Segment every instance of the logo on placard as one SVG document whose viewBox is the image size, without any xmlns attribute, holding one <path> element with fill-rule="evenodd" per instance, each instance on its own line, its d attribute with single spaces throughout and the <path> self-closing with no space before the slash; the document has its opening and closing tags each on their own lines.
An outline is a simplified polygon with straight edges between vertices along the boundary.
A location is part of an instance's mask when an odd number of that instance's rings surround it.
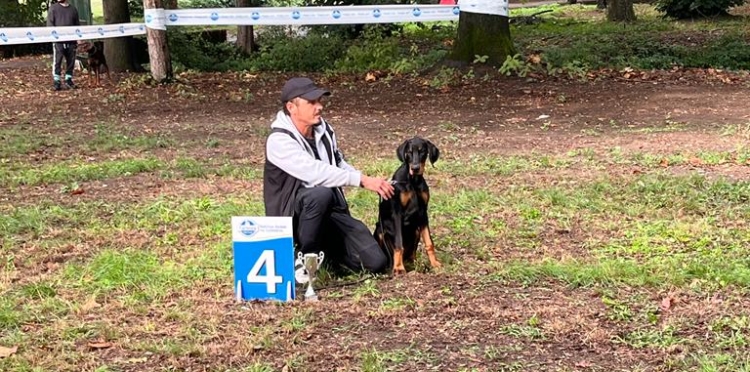
<svg viewBox="0 0 750 372">
<path fill-rule="evenodd" d="M 253 222 L 252 220 L 246 219 L 240 223 L 239 229 L 242 234 L 248 237 L 252 236 L 257 233 L 259 229 L 258 225 Z"/>
<path fill-rule="evenodd" d="M 138 27 L 140 31 L 144 31 L 145 28 L 144 25 L 140 24 L 142 25 L 138 25 L 140 26 Z"/>
<path fill-rule="evenodd" d="M 8 42 L 9 39 L 5 33 L 0 33 L 0 40 L 2 40 L 4 42 Z"/>
<path fill-rule="evenodd" d="M 101 28 L 97 28 L 99 29 L 97 30 L 100 35 L 104 35 L 105 34 L 104 29 L 100 27 Z"/>
<path fill-rule="evenodd" d="M 300 12 L 298 11 L 293 11 L 292 14 L 292 18 L 295 19 L 295 20 L 300 18 L 301 16 Z"/>
<path fill-rule="evenodd" d="M 379 18 L 381 15 L 381 11 L 378 9 L 374 9 L 373 12 L 373 17 L 375 18 Z"/>
<path fill-rule="evenodd" d="M 173 13 L 172 12 L 169 16 L 169 20 L 172 22 L 176 22 L 178 19 L 178 15 Z"/>
<path fill-rule="evenodd" d="M 51 36 L 56 39 L 59 39 L 59 35 L 57 31 L 55 30 L 54 29 L 51 33 Z"/>
<path fill-rule="evenodd" d="M 145 17 L 145 22 L 147 23 L 151 23 L 153 20 L 153 18 L 151 14 L 147 14 Z"/>
<path fill-rule="evenodd" d="M 252 12 L 251 17 L 254 20 L 258 20 L 260 18 L 260 14 L 257 12 Z"/>
<path fill-rule="evenodd" d="M 211 12 L 210 18 L 211 20 L 216 21 L 219 19 L 219 14 L 217 12 L 213 12 L 212 14 Z"/>
<path fill-rule="evenodd" d="M 35 37 L 34 34 L 30 31 L 26 33 L 27 38 L 32 41 L 36 38 Z"/>
<path fill-rule="evenodd" d="M 75 32 L 75 33 L 78 37 L 82 37 L 83 35 L 81 30 L 80 29 L 76 29 Z"/>
<path fill-rule="evenodd" d="M 333 18 L 335 19 L 339 19 L 341 16 L 341 12 L 337 10 L 334 10 L 332 14 Z"/>
<path fill-rule="evenodd" d="M 460 11 L 460 9 L 457 5 L 456 7 L 453 7 L 452 11 L 454 15 L 459 15 Z"/>
<path fill-rule="evenodd" d="M 412 13 L 415 17 L 419 17 L 421 14 L 421 10 L 418 8 L 414 8 L 412 12 Z"/>
<path fill-rule="evenodd" d="M 123 33 L 124 35 L 125 31 L 125 27 L 121 25 L 118 29 L 120 32 L 121 33 Z"/>
</svg>

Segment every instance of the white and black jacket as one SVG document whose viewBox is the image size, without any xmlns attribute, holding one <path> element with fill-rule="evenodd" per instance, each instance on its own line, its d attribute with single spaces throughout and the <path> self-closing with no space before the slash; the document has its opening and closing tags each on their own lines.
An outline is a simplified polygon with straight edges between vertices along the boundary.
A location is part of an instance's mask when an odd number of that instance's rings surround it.
<svg viewBox="0 0 750 372">
<path fill-rule="evenodd" d="M 340 188 L 346 186 L 360 186 L 361 172 L 357 170 L 346 162 L 338 148 L 334 131 L 325 120 L 321 120 L 321 124 L 314 127 L 315 143 L 320 160 L 316 159 L 315 154 L 307 141 L 299 132 L 293 124 L 289 116 L 280 110 L 271 126 L 272 130 L 266 141 L 266 158 L 264 168 L 264 199 L 266 216 L 292 216 L 294 211 L 294 203 L 297 191 L 301 187 L 319 187 Z"/>
</svg>

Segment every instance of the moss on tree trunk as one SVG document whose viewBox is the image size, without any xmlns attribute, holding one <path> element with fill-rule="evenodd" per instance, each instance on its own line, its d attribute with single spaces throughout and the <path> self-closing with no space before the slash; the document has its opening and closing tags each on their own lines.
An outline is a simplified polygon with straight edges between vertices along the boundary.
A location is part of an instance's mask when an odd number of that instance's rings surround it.
<svg viewBox="0 0 750 372">
<path fill-rule="evenodd" d="M 456 40 L 450 58 L 452 60 L 467 63 L 473 62 L 477 56 L 487 56 L 485 63 L 496 66 L 502 65 L 508 55 L 515 55 L 515 48 L 510 37 L 509 17 L 468 12 L 461 12 L 459 16 L 459 23 Z"/>
<path fill-rule="evenodd" d="M 633 4 L 633 0 L 607 0 L 607 17 L 608 21 L 621 22 L 631 22 L 636 20 Z"/>
</svg>

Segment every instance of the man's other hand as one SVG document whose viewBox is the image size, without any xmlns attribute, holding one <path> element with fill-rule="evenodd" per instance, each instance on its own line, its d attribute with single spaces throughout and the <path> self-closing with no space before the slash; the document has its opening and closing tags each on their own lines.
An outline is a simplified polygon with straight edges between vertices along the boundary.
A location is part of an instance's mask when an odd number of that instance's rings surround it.
<svg viewBox="0 0 750 372">
<path fill-rule="evenodd" d="M 391 198 L 394 193 L 394 189 L 390 182 L 382 179 L 362 175 L 361 180 L 362 186 L 366 189 L 373 191 L 379 194 L 383 199 L 387 200 Z"/>
</svg>

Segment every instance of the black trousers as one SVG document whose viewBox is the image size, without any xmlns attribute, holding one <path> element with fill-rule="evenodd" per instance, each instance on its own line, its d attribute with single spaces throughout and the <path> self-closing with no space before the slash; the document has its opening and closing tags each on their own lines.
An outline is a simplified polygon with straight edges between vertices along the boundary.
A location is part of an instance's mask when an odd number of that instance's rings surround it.
<svg viewBox="0 0 750 372">
<path fill-rule="evenodd" d="M 324 261 L 333 262 L 352 271 L 366 271 L 377 273 L 384 271 L 388 262 L 385 254 L 381 249 L 368 228 L 360 221 L 351 216 L 343 196 L 338 189 L 322 187 L 308 188 L 302 187 L 297 193 L 295 204 L 295 233 L 297 242 L 302 253 L 316 253 L 323 251 L 326 257 Z"/>
<path fill-rule="evenodd" d="M 72 77 L 73 75 L 77 50 L 76 51 L 77 43 L 58 42 L 60 43 L 53 43 L 53 76 L 55 80 L 61 80 L 61 72 L 63 58 L 66 61 L 65 78 Z"/>
</svg>

